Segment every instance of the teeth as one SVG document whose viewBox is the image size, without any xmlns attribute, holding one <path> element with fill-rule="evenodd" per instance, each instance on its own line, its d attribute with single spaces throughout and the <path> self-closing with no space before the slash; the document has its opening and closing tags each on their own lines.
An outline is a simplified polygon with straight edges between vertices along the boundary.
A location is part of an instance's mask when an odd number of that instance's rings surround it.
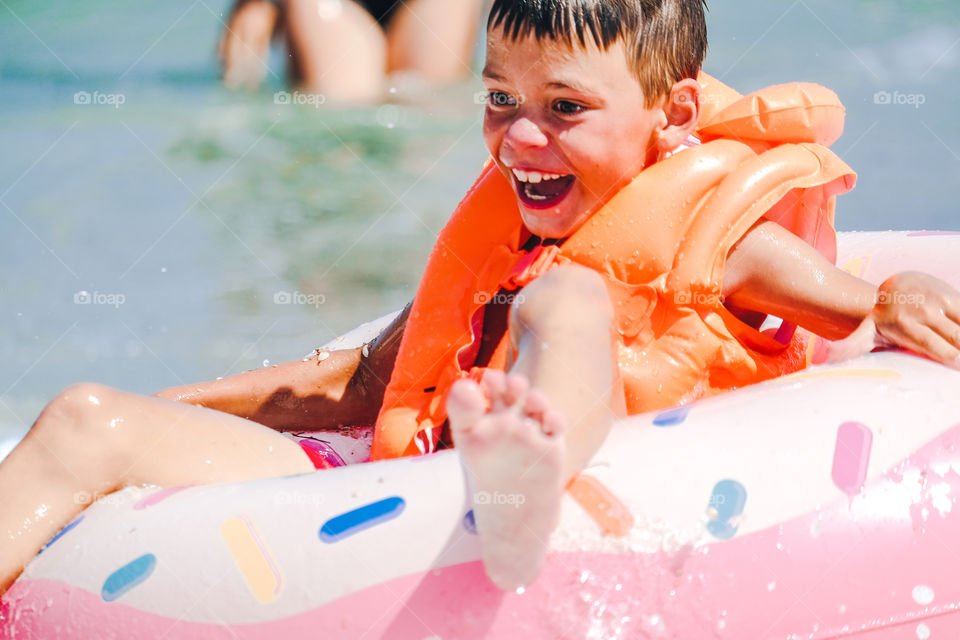
<svg viewBox="0 0 960 640">
<path fill-rule="evenodd" d="M 513 169 L 514 174 L 520 182 L 537 184 L 543 181 L 555 180 L 565 176 L 557 174 L 544 173 L 533 171 L 528 172 L 517 169 Z"/>
</svg>

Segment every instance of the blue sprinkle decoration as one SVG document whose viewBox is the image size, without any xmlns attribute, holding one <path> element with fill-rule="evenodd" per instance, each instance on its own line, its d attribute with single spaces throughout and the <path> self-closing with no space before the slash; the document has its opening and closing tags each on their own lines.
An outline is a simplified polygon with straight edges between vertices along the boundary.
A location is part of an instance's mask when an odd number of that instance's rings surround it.
<svg viewBox="0 0 960 640">
<path fill-rule="evenodd" d="M 690 406 L 682 406 L 660 413 L 653 419 L 653 425 L 663 427 L 675 426 L 684 422 L 690 411 Z"/>
<path fill-rule="evenodd" d="M 146 580 L 154 571 L 156 564 L 156 558 L 154 554 L 148 553 L 136 559 L 112 573 L 106 580 L 101 591 L 101 596 L 104 601 L 111 602 L 117 599 L 133 588 Z"/>
<path fill-rule="evenodd" d="M 81 514 L 71 522 L 63 528 L 41 548 L 40 553 L 41 553 L 74 528 L 84 519 L 84 515 Z"/>
<path fill-rule="evenodd" d="M 477 533 L 476 525 L 475 520 L 474 512 L 472 509 L 467 512 L 463 518 L 462 523 L 465 530 L 469 533 L 476 535 Z"/>
<path fill-rule="evenodd" d="M 732 538 L 737 532 L 738 524 L 729 522 L 743 513 L 746 499 L 746 489 L 742 484 L 734 480 L 720 480 L 713 489 L 708 506 L 716 512 L 716 516 L 707 523 L 707 531 L 716 538 L 723 540 Z"/>
<path fill-rule="evenodd" d="M 355 509 L 329 519 L 319 530 L 319 538 L 326 543 L 333 543 L 397 517 L 401 514 L 405 507 L 405 501 L 399 497 L 391 497 Z"/>
</svg>

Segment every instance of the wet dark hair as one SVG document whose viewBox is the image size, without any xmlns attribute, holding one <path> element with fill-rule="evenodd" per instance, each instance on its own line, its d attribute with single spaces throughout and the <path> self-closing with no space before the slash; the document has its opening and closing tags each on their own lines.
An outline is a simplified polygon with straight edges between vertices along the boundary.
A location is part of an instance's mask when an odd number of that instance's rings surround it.
<svg viewBox="0 0 960 640">
<path fill-rule="evenodd" d="M 675 83 L 686 78 L 696 78 L 707 52 L 706 0 L 495 0 L 488 21 L 488 30 L 499 28 L 513 41 L 532 35 L 538 40 L 550 39 L 574 47 L 584 48 L 591 42 L 604 52 L 621 39 L 626 46 L 629 64 L 644 93 L 648 107 L 658 98 L 667 94 Z"/>
</svg>

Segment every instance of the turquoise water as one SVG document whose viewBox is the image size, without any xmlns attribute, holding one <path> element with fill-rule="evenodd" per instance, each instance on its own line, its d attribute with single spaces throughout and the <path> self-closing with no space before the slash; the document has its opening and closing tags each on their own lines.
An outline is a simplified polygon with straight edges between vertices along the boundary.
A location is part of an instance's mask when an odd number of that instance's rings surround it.
<svg viewBox="0 0 960 640">
<path fill-rule="evenodd" d="M 298 357 L 350 327 L 403 305 L 411 296 L 435 235 L 484 162 L 476 81 L 446 91 L 418 95 L 417 104 L 344 111 L 275 104 L 272 92 L 283 88 L 283 51 L 274 51 L 267 87 L 253 94 L 227 92 L 218 87 L 214 46 L 227 2 L 127 3 L 3 0 L 0 13 L 0 293 L 0 438 L 24 431 L 48 399 L 69 383 L 88 379 L 143 394 L 167 386 L 218 377 Z M 862 175 L 857 191 L 841 200 L 839 225 L 842 229 L 957 228 L 960 152 L 955 80 L 960 62 L 960 6 L 953 2 L 876 0 L 839 3 L 817 0 L 762 4 L 730 0 L 713 3 L 708 71 L 743 91 L 786 80 L 816 81 L 835 88 L 849 107 L 847 132 L 834 148 Z M 93 104 L 75 104 L 76 93 L 87 92 Z"/>
</svg>

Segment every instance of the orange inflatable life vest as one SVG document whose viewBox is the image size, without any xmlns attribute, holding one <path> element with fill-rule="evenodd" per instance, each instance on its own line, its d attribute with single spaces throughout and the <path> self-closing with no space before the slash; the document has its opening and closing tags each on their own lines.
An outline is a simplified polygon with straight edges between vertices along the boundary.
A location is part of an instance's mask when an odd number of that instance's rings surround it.
<svg viewBox="0 0 960 640">
<path fill-rule="evenodd" d="M 702 73 L 702 116 L 696 134 L 701 143 L 648 166 L 561 245 L 522 250 L 529 233 L 523 226 L 512 187 L 495 165 L 488 165 L 439 236 L 413 304 L 396 363 L 375 428 L 373 460 L 434 452 L 446 419 L 445 397 L 453 382 L 470 374 L 471 360 L 463 357 L 479 339 L 478 310 L 504 287 L 516 290 L 556 264 L 580 264 L 603 275 L 615 309 L 619 342 L 619 364 L 629 414 L 662 409 L 799 370 L 804 366 L 804 339 L 786 325 L 773 338 L 740 321 L 723 307 L 721 283 L 728 250 L 762 217 L 778 222 L 835 262 L 836 240 L 833 224 L 836 196 L 852 189 L 857 175 L 828 148 L 842 133 L 845 111 L 836 94 L 820 86 L 798 83 L 771 87 L 745 97 Z M 488 367 L 506 368 L 508 336 L 503 338 Z"/>
</svg>

